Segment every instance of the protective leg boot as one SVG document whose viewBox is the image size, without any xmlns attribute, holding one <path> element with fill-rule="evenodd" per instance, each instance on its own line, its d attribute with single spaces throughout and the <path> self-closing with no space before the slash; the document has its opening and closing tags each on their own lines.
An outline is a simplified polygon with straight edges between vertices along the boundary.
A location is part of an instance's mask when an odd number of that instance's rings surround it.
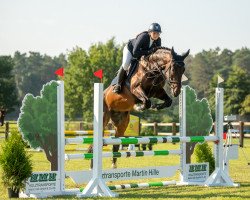
<svg viewBox="0 0 250 200">
<path fill-rule="evenodd" d="M 119 93 L 117 94 L 121 93 L 122 85 L 123 82 L 126 74 L 126 72 L 123 68 L 122 66 L 119 71 L 117 77 L 118 75 L 118 83 L 114 86 L 113 91 L 115 93 Z"/>
</svg>

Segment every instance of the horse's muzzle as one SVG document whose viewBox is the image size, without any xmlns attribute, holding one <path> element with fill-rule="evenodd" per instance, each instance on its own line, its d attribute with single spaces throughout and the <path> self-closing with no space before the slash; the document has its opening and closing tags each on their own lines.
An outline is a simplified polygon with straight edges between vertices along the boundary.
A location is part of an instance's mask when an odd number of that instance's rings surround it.
<svg viewBox="0 0 250 200">
<path fill-rule="evenodd" d="M 174 97 L 176 97 L 180 94 L 181 90 L 181 85 L 177 83 L 173 83 L 172 85 L 171 83 L 171 92 Z"/>
</svg>

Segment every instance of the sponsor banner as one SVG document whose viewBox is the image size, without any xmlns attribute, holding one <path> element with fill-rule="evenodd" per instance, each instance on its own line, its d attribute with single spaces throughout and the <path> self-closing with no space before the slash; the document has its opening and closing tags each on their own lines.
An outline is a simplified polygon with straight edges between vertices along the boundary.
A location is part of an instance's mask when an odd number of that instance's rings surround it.
<svg viewBox="0 0 250 200">
<path fill-rule="evenodd" d="M 111 181 L 130 180 L 140 179 L 147 178 L 157 178 L 170 177 L 174 176 L 176 172 L 180 167 L 178 166 L 157 166 L 159 167 L 155 167 L 135 168 L 124 168 L 120 169 L 104 170 L 102 174 L 102 177 L 105 182 Z M 73 179 L 74 183 L 80 184 L 89 182 L 92 176 L 92 171 L 69 171 L 71 172 L 66 172 L 66 176 L 68 176 Z"/>
<path fill-rule="evenodd" d="M 192 164 L 188 164 L 186 165 L 187 179 L 188 182 L 202 182 L 206 181 L 206 180 L 209 176 L 209 163 L 196 163 Z"/>
<path fill-rule="evenodd" d="M 58 191 L 60 190 L 60 186 L 59 173 L 56 171 L 48 172 L 48 171 L 46 172 L 38 172 L 32 173 L 31 177 L 28 180 L 26 184 L 26 189 L 25 193 L 27 194 L 36 193 L 53 192 Z"/>
</svg>

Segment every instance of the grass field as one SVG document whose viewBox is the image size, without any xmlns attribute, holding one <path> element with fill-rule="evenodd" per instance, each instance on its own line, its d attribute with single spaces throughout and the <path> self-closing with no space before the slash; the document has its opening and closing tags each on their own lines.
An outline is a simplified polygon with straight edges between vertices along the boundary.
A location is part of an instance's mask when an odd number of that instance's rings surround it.
<svg viewBox="0 0 250 200">
<path fill-rule="evenodd" d="M 126 199 L 176 199 L 174 200 L 183 199 L 225 199 L 250 199 L 250 165 L 247 165 L 248 161 L 244 158 L 245 154 L 250 161 L 250 140 L 246 139 L 244 148 L 239 150 L 239 159 L 230 161 L 230 174 L 234 182 L 242 184 L 239 188 L 225 187 L 227 188 L 216 187 L 206 188 L 208 187 L 192 186 L 178 186 L 156 187 L 140 189 L 136 189 L 116 190 L 120 194 L 119 198 Z M 170 156 L 147 157 L 131 158 L 122 158 L 118 159 L 118 168 L 129 167 L 163 166 L 164 165 L 175 165 L 179 164 L 179 156 L 170 155 Z M 42 171 L 49 170 L 50 166 L 43 152 L 39 152 L 31 151 L 34 171 Z M 66 161 L 66 170 L 80 170 L 89 168 L 89 161 L 83 160 L 73 160 L 71 161 Z M 117 182 L 107 183 L 110 185 L 119 184 L 158 181 L 167 179 L 140 179 L 142 180 Z M 167 149 L 179 149 L 179 144 L 174 145 L 172 144 L 160 144 L 154 146 L 154 150 Z M 1 181 L 0 186 L 0 199 L 7 199 L 7 191 Z M 66 187 L 69 188 L 84 187 L 84 185 L 75 185 L 70 179 L 66 179 Z M 109 158 L 103 160 L 104 169 L 107 169 L 111 167 L 111 162 Z M 73 196 L 68 197 L 55 197 L 49 199 L 78 199 Z M 176 174 L 175 176 L 168 180 L 178 180 L 180 174 Z M 75 147 L 71 145 L 65 148 L 69 150 Z M 3 139 L 0 139 L 0 144 L 2 143 Z M 237 144 L 237 139 L 233 141 Z M 196 161 L 193 157 L 192 161 Z M 111 199 L 109 198 L 101 198 L 104 199 Z M 72 152 L 71 150 L 66 153 Z M 81 147 L 87 147 L 82 145 Z"/>
</svg>

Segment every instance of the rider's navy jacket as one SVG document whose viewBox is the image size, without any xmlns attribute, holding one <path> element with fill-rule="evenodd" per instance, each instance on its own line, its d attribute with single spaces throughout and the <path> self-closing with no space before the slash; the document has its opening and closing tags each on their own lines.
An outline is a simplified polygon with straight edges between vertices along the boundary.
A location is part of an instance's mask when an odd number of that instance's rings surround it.
<svg viewBox="0 0 250 200">
<path fill-rule="evenodd" d="M 148 55 L 149 54 L 149 50 L 155 47 L 160 47 L 161 45 L 161 40 L 160 36 L 157 40 L 153 41 L 153 43 L 149 49 L 150 41 L 150 36 L 148 32 L 146 31 L 141 33 L 135 38 L 130 40 L 129 39 L 128 46 L 128 50 L 130 51 L 134 58 L 139 59 L 140 59 L 140 57 L 144 55 Z"/>
</svg>

